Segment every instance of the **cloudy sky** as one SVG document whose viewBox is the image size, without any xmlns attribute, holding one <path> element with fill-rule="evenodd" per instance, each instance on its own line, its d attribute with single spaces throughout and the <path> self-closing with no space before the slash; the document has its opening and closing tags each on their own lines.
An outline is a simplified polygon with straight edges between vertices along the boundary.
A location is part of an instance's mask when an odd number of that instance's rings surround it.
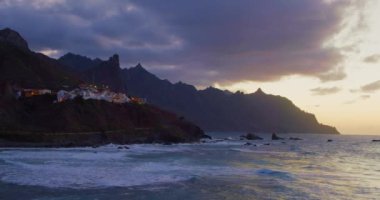
<svg viewBox="0 0 380 200">
<path fill-rule="evenodd" d="M 318 119 L 323 123 L 336 126 L 341 132 L 349 134 L 373 134 L 380 133 L 380 39 L 380 26 L 379 20 L 380 0 L 209 0 L 168 0 L 162 1 L 150 0 L 0 0 L 0 28 L 9 27 L 18 31 L 27 39 L 32 49 L 56 58 L 69 51 L 75 53 L 95 57 L 106 58 L 115 53 L 120 55 L 122 67 L 130 67 L 140 62 L 149 70 L 162 77 L 175 82 L 179 80 L 193 84 L 201 88 L 210 85 L 224 89 L 252 92 L 261 87 L 265 92 L 288 97 L 303 109 L 316 114 Z"/>
</svg>

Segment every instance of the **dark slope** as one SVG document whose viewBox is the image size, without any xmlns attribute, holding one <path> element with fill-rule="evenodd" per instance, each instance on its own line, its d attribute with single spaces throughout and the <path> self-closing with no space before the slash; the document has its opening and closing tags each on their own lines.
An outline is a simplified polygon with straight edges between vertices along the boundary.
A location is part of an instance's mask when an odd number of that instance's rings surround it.
<svg viewBox="0 0 380 200">
<path fill-rule="evenodd" d="M 315 116 L 309 113 L 304 112 L 297 107 L 289 100 L 283 97 L 265 94 L 260 90 L 252 94 L 232 93 L 224 91 L 211 87 L 204 90 L 198 90 L 193 86 L 181 82 L 173 84 L 167 80 L 162 80 L 149 72 L 139 64 L 137 66 L 127 69 L 117 70 L 113 67 L 106 68 L 104 64 L 103 70 L 109 69 L 109 74 L 94 67 L 92 73 L 99 70 L 95 79 L 97 83 L 105 83 L 118 90 L 123 89 L 129 94 L 139 96 L 147 99 L 149 103 L 156 105 L 167 110 L 172 111 L 190 120 L 207 130 L 214 131 L 251 131 L 270 132 L 274 131 L 279 132 L 314 133 L 326 133 L 337 134 L 338 132 L 335 128 L 325 125 L 319 124 Z M 122 87 L 118 84 L 124 84 Z"/>
<path fill-rule="evenodd" d="M 36 53 L 29 50 L 25 41 L 18 33 L 9 29 L 0 30 L 0 82 L 7 82 L 18 85 L 22 87 L 47 88 L 54 89 L 60 88 L 63 86 L 72 86 L 76 85 L 80 82 L 78 78 L 67 72 L 63 68 L 57 61 L 42 54 Z"/>
<path fill-rule="evenodd" d="M 63 146 L 70 145 L 74 146 L 93 145 L 112 143 L 122 144 L 133 143 L 172 142 L 193 142 L 199 140 L 204 134 L 200 128 L 182 119 L 173 114 L 148 105 L 126 104 L 114 104 L 103 101 L 77 99 L 63 103 L 53 103 L 54 97 L 46 95 L 37 97 L 27 98 L 16 101 L 0 101 L 0 139 L 10 141 L 35 143 L 33 145 L 44 144 L 56 146 Z"/>
</svg>

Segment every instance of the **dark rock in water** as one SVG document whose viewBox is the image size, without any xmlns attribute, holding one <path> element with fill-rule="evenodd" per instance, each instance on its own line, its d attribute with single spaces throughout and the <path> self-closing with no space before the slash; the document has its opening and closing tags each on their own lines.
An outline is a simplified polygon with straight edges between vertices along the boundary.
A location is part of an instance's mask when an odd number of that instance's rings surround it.
<svg viewBox="0 0 380 200">
<path fill-rule="evenodd" d="M 201 138 L 204 139 L 212 139 L 212 137 L 206 134 L 204 134 L 204 136 L 203 134 Z"/>
<path fill-rule="evenodd" d="M 254 135 L 256 134 L 249 133 L 248 134 L 240 136 L 241 139 L 254 140 L 262 140 L 262 138 L 258 136 Z"/>
<path fill-rule="evenodd" d="M 290 137 L 289 140 L 303 140 L 303 139 L 295 137 Z"/>
<path fill-rule="evenodd" d="M 124 146 L 124 149 L 131 149 L 127 146 Z"/>
<path fill-rule="evenodd" d="M 332 139 L 328 139 L 327 142 L 332 142 L 333 140 Z"/>
<path fill-rule="evenodd" d="M 281 142 L 282 144 L 286 144 L 286 142 Z"/>
<path fill-rule="evenodd" d="M 380 142 L 380 140 L 372 140 L 372 142 Z"/>
<path fill-rule="evenodd" d="M 271 144 L 269 143 L 264 143 L 266 144 L 262 144 L 268 146 Z"/>
<path fill-rule="evenodd" d="M 274 132 L 272 135 L 272 140 L 284 140 L 284 138 L 278 137 Z"/>
<path fill-rule="evenodd" d="M 120 146 L 116 149 L 122 149 L 124 148 Z"/>
<path fill-rule="evenodd" d="M 243 145 L 247 146 L 251 146 L 253 144 L 248 142 Z"/>
<path fill-rule="evenodd" d="M 172 145 L 172 143 L 170 142 L 164 142 L 163 145 Z"/>
</svg>

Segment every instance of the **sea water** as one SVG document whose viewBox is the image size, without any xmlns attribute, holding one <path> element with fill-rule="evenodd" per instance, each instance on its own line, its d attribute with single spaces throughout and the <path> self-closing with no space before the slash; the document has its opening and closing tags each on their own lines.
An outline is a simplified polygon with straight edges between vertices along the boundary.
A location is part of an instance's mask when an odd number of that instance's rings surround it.
<svg viewBox="0 0 380 200">
<path fill-rule="evenodd" d="M 253 145 L 245 146 L 246 141 L 239 139 L 240 133 L 211 133 L 215 138 L 204 143 L 167 145 L 153 144 L 127 145 L 130 149 L 118 149 L 118 145 L 109 145 L 97 148 L 0 148 L 0 200 L 32 199 L 39 200 L 108 199 L 231 199 L 235 200 L 244 199 L 380 199 L 380 143 L 371 141 L 380 137 L 372 136 L 298 135 L 279 135 L 286 138 L 297 137 L 304 139 L 299 141 L 288 140 L 280 141 L 271 141 L 268 135 L 264 135 L 264 141 L 250 141 Z M 331 138 L 333 142 L 326 142 Z"/>
</svg>

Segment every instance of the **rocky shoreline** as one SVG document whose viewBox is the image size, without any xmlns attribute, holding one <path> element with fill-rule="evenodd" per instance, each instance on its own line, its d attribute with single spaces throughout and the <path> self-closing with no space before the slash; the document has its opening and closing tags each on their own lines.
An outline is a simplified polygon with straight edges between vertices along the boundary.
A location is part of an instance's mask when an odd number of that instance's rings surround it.
<svg viewBox="0 0 380 200">
<path fill-rule="evenodd" d="M 43 147 L 50 147 L 54 148 L 63 147 L 95 147 L 110 144 L 126 145 L 127 144 L 156 143 L 164 144 L 181 143 L 187 143 L 198 142 L 200 138 L 195 138 L 179 137 L 176 135 L 169 132 L 160 132 L 160 130 L 150 129 L 135 129 L 133 130 L 120 130 L 114 131 L 92 132 L 62 133 L 15 132 L 0 132 L 0 147 L 28 147 L 32 148 Z M 206 135 L 200 136 L 205 137 Z"/>
</svg>

